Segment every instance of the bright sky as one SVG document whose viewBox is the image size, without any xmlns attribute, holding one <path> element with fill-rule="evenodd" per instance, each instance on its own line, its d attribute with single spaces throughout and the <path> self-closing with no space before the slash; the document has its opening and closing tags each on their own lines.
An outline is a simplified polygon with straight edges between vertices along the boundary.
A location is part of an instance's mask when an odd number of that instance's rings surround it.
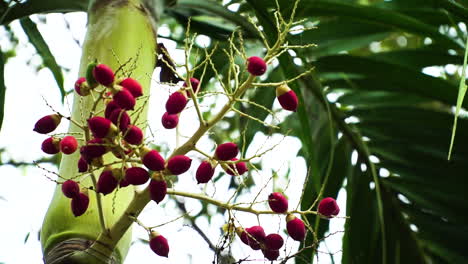
<svg viewBox="0 0 468 264">
<path fill-rule="evenodd" d="M 43 156 L 40 146 L 45 137 L 32 131 L 34 123 L 41 117 L 51 113 L 42 97 L 57 110 L 63 113 L 69 113 L 70 105 L 61 106 L 59 91 L 51 73 L 48 69 L 41 69 L 37 74 L 33 67 L 26 65 L 29 60 L 33 66 L 40 64 L 40 60 L 21 29 L 17 21 L 11 24 L 20 39 L 17 56 L 9 60 L 6 66 L 6 84 L 7 88 L 4 123 L 0 136 L 0 148 L 7 148 L 6 154 L 1 159 L 31 162 Z M 37 168 L 18 169 L 11 166 L 1 166 L 0 171 L 0 223 L 0 263 L 42 263 L 42 254 L 37 235 L 56 184 L 46 178 L 43 171 Z M 211 263 L 213 253 L 199 235 L 182 219 L 156 229 L 170 241 L 169 259 L 159 257 L 152 252 L 147 245 L 137 242 L 133 244 L 125 263 Z M 62 67 L 70 69 L 69 73 L 65 73 L 65 82 L 67 89 L 71 89 L 76 78 L 81 54 L 80 47 L 73 41 L 74 37 L 82 43 L 86 28 L 86 16 L 80 12 L 63 16 L 55 14 L 47 15 L 47 25 L 39 24 L 39 28 L 58 62 Z M 241 200 L 248 201 L 263 189 L 260 196 L 264 201 L 273 188 L 269 179 L 273 170 L 284 176 L 288 165 L 291 169 L 291 182 L 285 193 L 289 198 L 290 207 L 298 204 L 302 186 L 306 171 L 304 159 L 296 157 L 301 142 L 294 138 L 288 137 L 272 152 L 262 158 L 263 173 L 253 173 L 256 185 L 252 190 L 254 194 L 241 196 Z M 149 120 L 152 131 L 156 134 L 155 144 L 167 144 L 172 150 L 175 146 L 175 132 L 171 130 L 164 130 L 160 124 L 164 104 L 169 92 L 164 86 L 157 88 L 154 81 L 151 93 L 159 95 L 151 97 Z M 151 202 L 139 219 L 148 226 L 161 224 L 179 217 L 180 213 L 174 202 L 166 198 L 161 207 Z M 203 186 L 198 186 L 194 178 L 194 173 L 200 161 L 199 156 L 190 154 L 194 159 L 191 171 L 182 175 L 176 189 L 194 192 L 203 192 Z M 217 243 L 220 236 L 220 228 L 225 222 L 225 216 L 215 214 L 209 226 L 207 219 L 198 219 L 197 223 L 207 234 L 213 243 Z M 255 259 L 254 263 L 268 263 L 259 251 L 253 251 L 241 243 L 234 243 L 232 250 L 235 257 L 240 258 L 249 255 L 251 259 Z M 282 231 L 286 225 L 283 217 L 261 216 L 260 221 L 267 233 Z M 268 139 L 264 135 L 256 134 L 255 143 L 249 148 L 247 155 L 254 153 L 261 145 L 265 148 L 281 141 L 282 137 L 278 135 Z M 181 118 L 181 131 L 194 131 L 196 115 L 194 108 L 185 110 Z M 225 199 L 226 193 L 223 186 L 227 186 L 229 178 L 224 176 L 215 190 L 210 182 L 204 191 L 221 200 Z M 330 237 L 326 240 L 328 248 L 321 247 L 322 251 L 336 252 L 340 250 L 342 233 Z M 256 217 L 246 213 L 238 213 L 237 217 L 245 227 L 256 225 Z M 202 207 L 198 201 L 186 199 L 185 204 L 191 215 L 195 215 Z M 160 40 L 169 48 L 172 56 L 181 59 L 182 51 L 175 51 L 175 46 L 173 42 Z M 285 255 L 284 248 L 288 253 L 294 252 L 298 244 L 289 239 L 286 245 L 281 251 L 280 257 Z M 343 230 L 344 218 L 332 220 L 331 232 Z M 140 238 L 147 239 L 146 231 L 134 225 L 134 240 Z M 346 212 L 344 190 L 338 200 L 342 216 Z M 214 144 L 204 137 L 198 147 L 209 150 Z M 325 254 L 320 254 L 320 263 L 330 263 L 329 257 Z M 0 45 L 6 49 L 5 32 L 1 32 Z M 65 133 L 69 124 L 63 121 L 58 130 Z M 334 255 L 336 263 L 341 262 L 341 252 Z M 287 182 L 281 178 L 275 185 L 286 186 Z M 64 18 L 69 22 L 71 31 L 65 27 Z M 215 207 L 210 205 L 209 210 L 215 212 Z M 26 234 L 30 234 L 29 238 L 25 243 Z M 67 102 L 71 102 L 73 98 L 68 98 Z M 52 166 L 47 168 L 56 171 Z"/>
</svg>

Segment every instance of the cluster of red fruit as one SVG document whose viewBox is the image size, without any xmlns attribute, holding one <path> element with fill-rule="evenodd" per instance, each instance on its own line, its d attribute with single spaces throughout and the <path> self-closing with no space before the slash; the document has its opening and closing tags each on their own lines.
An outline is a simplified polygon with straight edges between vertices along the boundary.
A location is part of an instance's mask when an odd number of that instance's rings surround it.
<svg viewBox="0 0 468 264">
<path fill-rule="evenodd" d="M 283 246 L 284 241 L 281 235 L 275 233 L 267 235 L 262 226 L 254 226 L 247 228 L 237 227 L 236 232 L 243 243 L 249 246 L 254 250 L 262 250 L 263 256 L 269 260 L 276 260 L 279 256 L 279 249 Z M 306 229 L 304 222 L 292 214 L 288 213 L 288 200 L 282 193 L 274 192 L 269 195 L 268 200 L 269 205 L 272 211 L 279 214 L 286 214 L 286 229 L 288 234 L 293 240 L 302 241 L 305 239 Z M 340 210 L 335 200 L 331 197 L 327 197 L 320 201 L 318 208 L 319 215 L 327 219 L 336 216 Z"/>
</svg>

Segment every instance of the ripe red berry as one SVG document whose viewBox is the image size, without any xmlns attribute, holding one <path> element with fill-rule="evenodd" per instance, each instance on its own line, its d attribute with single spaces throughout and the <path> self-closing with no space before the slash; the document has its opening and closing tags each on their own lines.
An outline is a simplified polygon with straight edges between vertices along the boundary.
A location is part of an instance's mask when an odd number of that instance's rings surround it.
<svg viewBox="0 0 468 264">
<path fill-rule="evenodd" d="M 148 181 L 150 177 L 148 171 L 143 168 L 139 167 L 132 167 L 125 170 L 125 178 L 129 184 L 136 185 L 140 185 L 144 184 Z"/>
<path fill-rule="evenodd" d="M 101 174 L 98 180 L 97 185 L 97 192 L 106 195 L 113 192 L 116 188 L 118 184 L 118 180 L 114 177 L 112 170 L 105 169 Z"/>
<path fill-rule="evenodd" d="M 109 118 L 113 124 L 117 126 L 120 130 L 120 131 L 125 132 L 129 125 L 131 120 L 130 119 L 130 118 L 126 111 L 122 109 L 115 109 L 111 114 Z"/>
<path fill-rule="evenodd" d="M 168 257 L 169 249 L 169 247 L 167 239 L 163 236 L 154 232 L 153 231 L 150 237 L 150 242 L 149 242 L 151 250 L 160 256 L 167 257 Z"/>
<path fill-rule="evenodd" d="M 78 172 L 86 172 L 88 169 L 88 163 L 84 157 L 80 156 L 80 159 L 78 161 Z"/>
<path fill-rule="evenodd" d="M 191 76 L 190 81 L 192 89 L 195 92 L 193 93 L 197 93 L 199 86 L 200 81 L 196 78 L 192 77 Z M 187 90 L 186 95 L 187 93 L 187 97 L 190 97 L 190 94 Z M 184 82 L 184 87 L 188 87 L 186 82 Z"/>
<path fill-rule="evenodd" d="M 135 145 L 140 145 L 143 141 L 143 134 L 142 130 L 138 127 L 134 125 L 129 125 L 124 135 L 124 140 L 130 144 Z"/>
<path fill-rule="evenodd" d="M 261 226 L 253 226 L 245 229 L 245 232 L 247 232 L 247 237 L 248 245 L 254 250 L 259 250 L 266 237 L 264 230 Z"/>
<path fill-rule="evenodd" d="M 166 181 L 162 180 L 153 179 L 150 181 L 149 188 L 149 189 L 151 200 L 155 201 L 158 204 L 164 199 L 167 193 L 167 185 Z"/>
<path fill-rule="evenodd" d="M 252 56 L 247 59 L 248 62 L 247 69 L 249 73 L 255 76 L 259 76 L 264 74 L 266 72 L 267 66 L 265 62 L 262 58 L 256 56 Z"/>
<path fill-rule="evenodd" d="M 285 84 L 278 86 L 276 89 L 276 95 L 279 102 L 283 109 L 296 112 L 298 105 L 298 100 L 297 96 L 294 91 L 289 88 L 286 84 Z"/>
<path fill-rule="evenodd" d="M 99 157 L 100 157 L 105 154 L 109 150 L 103 145 L 107 143 L 103 139 L 99 138 L 95 138 L 90 140 L 89 140 L 86 145 L 85 145 L 80 148 L 80 152 L 82 156 L 88 163 L 93 159 Z"/>
<path fill-rule="evenodd" d="M 136 101 L 134 97 L 127 89 L 124 88 L 120 90 L 113 95 L 113 98 L 116 103 L 120 108 L 128 110 L 133 110 L 136 103 Z"/>
<path fill-rule="evenodd" d="M 112 137 L 116 135 L 118 131 L 116 127 L 112 124 L 111 120 L 105 118 L 103 117 L 98 116 L 88 119 L 88 125 L 90 130 L 94 137 L 99 138 Z"/>
<path fill-rule="evenodd" d="M 306 229 L 303 221 L 293 215 L 288 215 L 286 219 L 287 223 L 287 231 L 289 235 L 292 238 L 297 241 L 301 241 L 304 240 L 306 233 Z"/>
<path fill-rule="evenodd" d="M 74 88 L 78 95 L 82 96 L 86 96 L 90 94 L 90 88 L 86 82 L 86 78 L 85 77 L 81 77 L 75 82 L 74 87 Z"/>
<path fill-rule="evenodd" d="M 165 112 L 162 117 L 161 121 L 164 128 L 168 129 L 172 129 L 178 126 L 179 118 L 178 114 L 170 114 L 167 112 Z"/>
<path fill-rule="evenodd" d="M 199 166 L 196 172 L 196 177 L 198 184 L 203 183 L 207 183 L 213 177 L 215 170 L 215 168 L 213 168 L 210 162 L 211 161 L 204 160 Z"/>
<path fill-rule="evenodd" d="M 263 249 L 262 248 L 262 252 L 264 256 L 264 257 L 271 261 L 277 260 L 277 259 L 279 256 L 279 250 Z"/>
<path fill-rule="evenodd" d="M 282 239 L 281 235 L 273 233 L 274 234 L 268 234 L 270 235 L 266 236 L 264 243 L 265 247 L 269 250 L 278 250 L 283 246 L 284 242 L 283 237 Z"/>
<path fill-rule="evenodd" d="M 224 143 L 217 146 L 215 153 L 215 157 L 220 160 L 225 161 L 230 160 L 234 158 L 238 155 L 239 151 L 238 147 L 235 143 L 229 142 L 228 143 Z"/>
<path fill-rule="evenodd" d="M 120 82 L 120 85 L 128 90 L 135 98 L 139 97 L 143 95 L 143 90 L 141 85 L 139 82 L 132 78 L 126 78 Z"/>
<path fill-rule="evenodd" d="M 248 245 L 247 233 L 246 233 L 244 228 L 240 227 L 236 227 L 236 230 L 235 230 L 237 234 L 240 238 L 243 243 L 247 245 Z"/>
<path fill-rule="evenodd" d="M 340 209 L 334 198 L 330 197 L 325 197 L 327 198 L 322 199 L 319 204 L 318 207 L 318 213 L 323 216 L 327 218 L 331 218 L 339 214 L 340 210 Z"/>
<path fill-rule="evenodd" d="M 93 73 L 92 71 L 95 80 L 100 84 L 106 86 L 110 86 L 114 81 L 114 74 L 111 68 L 108 66 L 104 64 L 98 64 L 95 68 L 94 66 Z"/>
<path fill-rule="evenodd" d="M 78 145 L 78 143 L 75 137 L 73 136 L 65 136 L 60 142 L 60 149 L 62 152 L 63 153 L 67 155 L 74 153 L 77 149 Z"/>
<path fill-rule="evenodd" d="M 62 183 L 62 185 L 61 189 L 65 197 L 66 196 L 68 198 L 72 198 L 79 197 L 80 191 L 80 189 L 78 183 L 72 180 L 66 180 L 66 181 Z"/>
<path fill-rule="evenodd" d="M 71 206 L 72 212 L 76 218 L 77 217 L 83 215 L 86 211 L 88 207 L 89 203 L 89 198 L 86 194 L 82 193 L 78 193 L 80 194 L 76 197 L 72 198 L 71 202 Z"/>
<path fill-rule="evenodd" d="M 121 109 L 117 103 L 113 100 L 109 102 L 108 102 L 105 109 L 105 118 L 110 119 L 110 117 L 113 111 L 117 109 Z"/>
<path fill-rule="evenodd" d="M 167 167 L 170 172 L 174 175 L 179 175 L 185 172 L 190 168 L 192 160 L 188 157 L 183 155 L 179 155 L 171 158 L 168 161 Z"/>
<path fill-rule="evenodd" d="M 186 94 L 180 91 L 176 92 L 172 93 L 169 97 L 166 103 L 166 109 L 167 113 L 172 114 L 177 114 L 181 112 L 185 107 L 187 103 L 187 99 Z"/>
<path fill-rule="evenodd" d="M 247 173 L 248 169 L 245 162 L 238 162 L 234 164 L 228 164 L 225 166 L 223 166 L 223 170 L 224 169 L 226 173 L 232 176 L 243 175 L 246 171 Z M 235 158 L 234 158 L 230 160 L 232 161 L 236 161 L 239 159 Z"/>
<path fill-rule="evenodd" d="M 36 122 L 33 131 L 36 131 L 37 133 L 44 134 L 50 133 L 56 129 L 60 123 L 61 119 L 61 116 L 57 114 L 51 114 L 53 115 L 48 115 L 43 117 Z"/>
<path fill-rule="evenodd" d="M 156 150 L 152 150 L 148 148 L 143 148 L 140 150 L 142 163 L 149 169 L 153 171 L 159 171 L 164 170 L 165 166 L 165 161 L 163 157 Z"/>
<path fill-rule="evenodd" d="M 41 147 L 42 151 L 48 154 L 57 154 L 60 150 L 59 146 L 60 142 L 60 139 L 52 137 L 49 137 L 43 141 Z"/>
<path fill-rule="evenodd" d="M 272 210 L 273 211 L 277 213 L 283 213 L 287 212 L 288 206 L 288 201 L 286 197 L 282 194 L 278 192 L 274 192 L 269 195 L 268 200 L 269 205 Z"/>
</svg>

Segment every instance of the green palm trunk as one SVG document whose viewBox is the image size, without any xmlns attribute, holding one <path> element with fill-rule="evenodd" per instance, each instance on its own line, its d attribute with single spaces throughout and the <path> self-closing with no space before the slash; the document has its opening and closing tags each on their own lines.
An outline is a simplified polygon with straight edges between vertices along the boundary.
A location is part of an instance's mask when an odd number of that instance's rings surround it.
<svg viewBox="0 0 468 264">
<path fill-rule="evenodd" d="M 80 76 L 85 76 L 87 65 L 96 59 L 101 63 L 107 64 L 114 70 L 118 69 L 121 65 L 130 60 L 131 71 L 119 71 L 118 77 L 128 77 L 129 74 L 140 82 L 144 88 L 144 94 L 148 96 L 150 83 L 156 60 L 156 27 L 154 21 L 154 10 L 149 11 L 148 6 L 140 0 L 95 0 L 90 6 L 88 13 L 88 29 L 84 45 L 80 68 Z M 100 236 L 101 243 L 93 243 L 99 236 L 103 230 L 100 220 L 96 193 L 92 190 L 88 191 L 90 202 L 89 208 L 83 216 L 73 217 L 70 206 L 71 201 L 62 194 L 60 185 L 58 185 L 45 218 L 41 232 L 41 239 L 45 263 L 122 263 L 128 251 L 131 240 L 131 228 L 127 231 L 123 237 L 112 237 Z M 122 214 L 135 193 L 131 188 L 125 188 L 101 198 L 104 218 L 106 228 L 110 228 Z M 72 118 L 85 125 L 93 104 L 93 96 L 83 97 L 75 96 Z M 77 167 L 79 152 L 69 156 L 64 155 L 61 161 L 59 174 L 66 179 L 73 178 L 78 174 Z M 81 187 L 89 187 L 93 186 L 91 178 L 86 176 L 81 182 Z M 147 117 L 146 105 L 139 118 L 139 123 L 144 123 Z M 68 132 L 83 132 L 75 125 L 71 124 Z M 104 156 L 105 163 L 113 160 L 113 155 L 109 153 Z M 143 105 L 145 98 L 137 101 L 136 110 Z M 102 110 L 105 106 L 101 104 L 97 109 Z M 100 176 L 98 171 L 95 176 Z M 83 144 L 84 137 L 80 144 Z"/>
</svg>

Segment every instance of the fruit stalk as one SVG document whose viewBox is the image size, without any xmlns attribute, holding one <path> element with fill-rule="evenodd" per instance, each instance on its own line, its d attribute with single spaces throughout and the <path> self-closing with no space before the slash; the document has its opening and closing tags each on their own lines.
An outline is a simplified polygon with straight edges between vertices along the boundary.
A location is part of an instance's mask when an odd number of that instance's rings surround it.
<svg viewBox="0 0 468 264">
<path fill-rule="evenodd" d="M 102 230 L 101 226 L 113 226 L 117 219 L 123 214 L 126 207 L 133 198 L 134 194 L 131 188 L 121 189 L 115 199 L 112 195 L 101 197 L 94 190 L 88 189 L 90 203 L 86 213 L 78 217 L 74 217 L 70 209 L 70 200 L 63 195 L 58 184 L 40 232 L 45 263 L 122 263 L 128 251 L 131 240 L 131 230 L 124 231 L 122 236 L 109 237 L 108 232 Z M 131 72 L 125 71 L 118 72 L 121 77 L 130 75 L 141 83 L 145 94 L 149 94 L 150 78 L 155 67 L 156 51 L 156 22 L 152 16 L 155 10 L 148 10 L 141 0 L 97 0 L 91 2 L 88 11 L 88 30 L 86 35 L 80 67 L 79 76 L 85 76 L 87 65 L 96 59 L 114 69 L 118 69 L 121 65 L 129 61 L 136 66 Z M 69 129 L 70 133 L 83 132 L 78 124 L 85 126 L 91 110 L 95 106 L 93 98 L 100 96 L 96 92 L 91 96 L 84 97 L 74 96 L 72 119 Z M 77 165 L 79 157 L 79 152 L 71 155 L 64 155 L 61 160 L 59 174 L 65 179 L 73 178 L 78 174 Z M 80 186 L 95 188 L 90 176 L 81 179 Z M 114 158 L 111 153 L 104 155 L 105 163 L 112 162 Z M 146 106 L 140 115 L 141 120 L 146 120 L 147 111 Z M 104 109 L 104 105 L 100 102 L 96 107 L 96 113 Z M 136 107 L 142 107 L 143 100 L 138 100 Z M 84 143 L 83 139 L 90 136 L 86 135 L 79 141 L 80 147 Z M 101 198 L 102 206 L 96 204 Z M 100 243 L 94 242 L 101 236 Z"/>
</svg>

